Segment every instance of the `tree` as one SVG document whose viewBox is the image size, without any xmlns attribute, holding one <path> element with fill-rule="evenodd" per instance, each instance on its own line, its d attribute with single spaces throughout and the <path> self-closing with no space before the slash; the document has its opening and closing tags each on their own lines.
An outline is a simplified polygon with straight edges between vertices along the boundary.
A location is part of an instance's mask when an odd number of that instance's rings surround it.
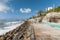
<svg viewBox="0 0 60 40">
<path fill-rule="evenodd" d="M 43 22 L 42 21 L 45 15 L 43 11 L 41 10 L 39 10 L 37 14 L 39 15 L 37 16 L 40 16 L 41 20 L 40 18 L 39 22 Z"/>
<path fill-rule="evenodd" d="M 43 16 L 43 11 L 41 10 L 39 10 L 37 14 L 39 15 L 37 16 Z"/>
<path fill-rule="evenodd" d="M 58 8 L 55 8 L 54 12 L 60 12 L 60 6 L 56 7 Z"/>
</svg>

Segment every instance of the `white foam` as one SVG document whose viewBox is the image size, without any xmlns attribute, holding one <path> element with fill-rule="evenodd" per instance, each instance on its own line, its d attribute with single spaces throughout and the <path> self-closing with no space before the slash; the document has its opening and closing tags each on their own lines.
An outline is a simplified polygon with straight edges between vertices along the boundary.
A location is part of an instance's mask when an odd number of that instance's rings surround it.
<svg viewBox="0 0 60 40">
<path fill-rule="evenodd" d="M 3 28 L 5 29 L 0 29 L 0 35 L 2 35 L 9 31 L 10 31 L 21 25 L 23 22 L 15 25 L 14 25 L 6 27 Z"/>
</svg>

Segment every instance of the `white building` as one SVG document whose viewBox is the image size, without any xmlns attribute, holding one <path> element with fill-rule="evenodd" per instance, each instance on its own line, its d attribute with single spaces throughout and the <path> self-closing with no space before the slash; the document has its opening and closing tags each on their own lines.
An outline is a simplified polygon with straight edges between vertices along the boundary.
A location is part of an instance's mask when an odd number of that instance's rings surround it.
<svg viewBox="0 0 60 40">
<path fill-rule="evenodd" d="M 45 9 L 47 10 L 45 11 L 49 11 L 49 10 L 53 9 L 53 7 L 49 7 Z"/>
</svg>

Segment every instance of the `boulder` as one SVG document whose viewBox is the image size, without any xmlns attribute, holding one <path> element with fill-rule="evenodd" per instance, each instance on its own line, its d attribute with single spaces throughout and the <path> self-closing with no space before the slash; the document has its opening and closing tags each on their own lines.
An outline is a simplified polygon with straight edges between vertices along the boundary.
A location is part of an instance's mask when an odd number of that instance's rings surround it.
<svg viewBox="0 0 60 40">
<path fill-rule="evenodd" d="M 55 12 L 50 12 L 52 13 L 49 13 L 44 17 L 42 21 L 49 22 L 53 22 L 60 23 L 60 11 L 59 13 Z"/>
</svg>

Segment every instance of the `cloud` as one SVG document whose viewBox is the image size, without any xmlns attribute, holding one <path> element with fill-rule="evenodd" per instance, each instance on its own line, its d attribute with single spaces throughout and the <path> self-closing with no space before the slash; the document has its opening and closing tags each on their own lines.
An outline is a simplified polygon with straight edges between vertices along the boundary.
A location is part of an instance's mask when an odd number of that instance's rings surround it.
<svg viewBox="0 0 60 40">
<path fill-rule="evenodd" d="M 9 11 L 13 12 L 13 9 L 6 4 L 7 3 L 11 0 L 0 0 L 0 13 L 7 13 L 5 12 Z"/>
<path fill-rule="evenodd" d="M 29 8 L 20 8 L 20 12 L 23 13 L 30 13 L 31 11 L 31 9 Z"/>
<path fill-rule="evenodd" d="M 9 7 L 3 4 L 0 4 L 0 12 L 2 12 L 10 9 L 9 8 Z"/>
<path fill-rule="evenodd" d="M 9 11 L 13 12 L 14 10 L 10 7 L 5 4 L 0 4 L 0 12 L 5 13 L 8 11 Z"/>
<path fill-rule="evenodd" d="M 12 0 L 0 0 L 0 3 L 7 3 Z"/>
</svg>

